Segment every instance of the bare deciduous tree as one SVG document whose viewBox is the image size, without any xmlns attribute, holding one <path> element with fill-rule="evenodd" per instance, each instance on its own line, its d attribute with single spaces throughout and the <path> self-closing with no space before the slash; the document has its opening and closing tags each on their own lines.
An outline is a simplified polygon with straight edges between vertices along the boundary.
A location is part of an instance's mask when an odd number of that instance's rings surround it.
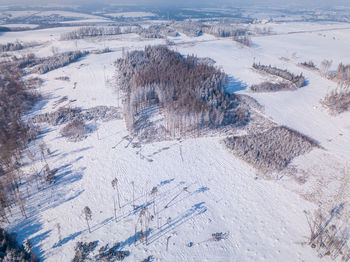
<svg viewBox="0 0 350 262">
<path fill-rule="evenodd" d="M 89 232 L 90 234 L 91 232 L 89 221 L 93 220 L 92 219 L 92 212 L 88 206 L 85 206 L 83 210 L 83 214 L 86 221 Z"/>
</svg>

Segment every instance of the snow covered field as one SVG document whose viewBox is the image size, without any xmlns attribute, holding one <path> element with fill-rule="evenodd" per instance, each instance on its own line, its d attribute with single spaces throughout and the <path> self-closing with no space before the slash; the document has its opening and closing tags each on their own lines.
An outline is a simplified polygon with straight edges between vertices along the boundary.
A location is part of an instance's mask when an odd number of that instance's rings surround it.
<svg viewBox="0 0 350 262">
<path fill-rule="evenodd" d="M 25 221 L 18 211 L 8 229 L 17 232 L 20 241 L 29 238 L 34 246 L 34 250 L 44 261 L 70 261 L 74 256 L 74 247 L 77 241 L 98 241 L 98 248 L 107 244 L 121 243 L 122 250 L 127 250 L 131 253 L 124 261 L 141 261 L 151 255 L 157 261 L 320 261 L 315 251 L 305 244 L 310 234 L 304 211 L 313 212 L 322 202 L 328 210 L 336 205 L 350 200 L 349 193 L 338 194 L 347 175 L 346 165 L 350 166 L 350 112 L 331 117 L 319 102 L 329 91 L 337 87 L 337 83 L 326 79 L 317 72 L 300 67 L 298 63 L 313 60 L 318 66 L 323 59 L 333 60 L 332 70 L 341 62 L 350 63 L 348 48 L 350 30 L 347 24 L 290 23 L 273 25 L 274 35 L 252 37 L 253 46 L 249 48 L 227 39 L 216 38 L 209 35 L 193 38 L 183 35 L 171 39 L 176 43 L 172 48 L 185 55 L 192 54 L 213 59 L 230 77 L 229 89 L 254 97 L 263 107 L 265 116 L 275 122 L 295 129 L 318 141 L 322 147 L 296 159 L 293 164 L 298 171 L 292 175 L 284 174 L 268 177 L 237 158 L 222 145 L 223 133 L 213 137 L 189 138 L 135 146 L 125 138 L 128 134 L 124 120 L 100 121 L 88 123 L 95 131 L 85 140 L 78 142 L 69 142 L 60 135 L 61 126 L 41 125 L 46 132 L 41 139 L 45 142 L 52 153 L 47 160 L 50 167 L 58 169 L 56 183 L 32 195 L 27 201 L 26 206 L 29 218 Z M 44 42 L 42 46 L 33 48 L 33 52 L 41 57 L 52 55 L 52 46 L 61 52 L 76 50 L 95 50 L 108 46 L 114 52 L 102 54 L 91 54 L 74 63 L 40 76 L 45 80 L 39 91 L 44 95 L 44 101 L 32 112 L 31 116 L 57 110 L 57 101 L 66 95 L 71 101 L 69 105 L 89 108 L 100 105 L 121 106 L 118 95 L 113 87 L 114 61 L 122 56 L 122 48 L 129 50 L 140 49 L 147 45 L 165 43 L 164 39 L 144 40 L 133 34 L 101 39 L 95 38 L 73 41 L 59 41 L 59 34 L 72 31 L 74 27 L 62 27 L 40 30 L 2 33 L 0 43 L 12 42 L 16 40 Z M 251 69 L 254 62 L 281 67 L 296 74 L 303 73 L 309 83 L 299 90 L 273 93 L 251 93 L 246 86 L 263 82 L 267 78 Z M 153 197 L 148 195 L 155 186 L 158 190 L 155 200 L 158 217 L 151 221 L 148 246 L 139 242 L 134 246 L 135 225 L 139 214 L 132 209 L 132 181 L 135 185 L 135 205 L 147 205 L 153 211 Z M 111 183 L 114 178 L 118 179 L 122 207 L 117 209 L 117 223 L 113 216 L 113 199 L 116 195 Z M 87 229 L 82 213 L 84 206 L 89 206 L 92 212 L 91 234 Z M 220 241 L 213 241 L 212 234 L 218 232 L 227 233 L 227 238 Z M 307 173 L 305 183 L 298 183 L 296 176 Z M 56 80 L 62 76 L 68 76 L 70 81 Z M 96 17 L 82 15 L 76 17 L 96 19 Z"/>
</svg>

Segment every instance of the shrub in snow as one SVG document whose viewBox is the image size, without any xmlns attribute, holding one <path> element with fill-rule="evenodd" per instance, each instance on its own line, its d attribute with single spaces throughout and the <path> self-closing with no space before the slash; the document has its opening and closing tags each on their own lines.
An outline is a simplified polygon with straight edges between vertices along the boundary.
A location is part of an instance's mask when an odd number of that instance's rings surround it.
<svg viewBox="0 0 350 262">
<path fill-rule="evenodd" d="M 75 248 L 74 247 L 75 253 L 75 255 L 72 261 L 73 262 L 84 262 L 90 260 L 89 257 L 90 253 L 97 247 L 98 243 L 98 241 L 94 241 L 92 242 L 85 243 L 83 242 L 77 242 Z"/>
<path fill-rule="evenodd" d="M 343 80 L 347 82 L 350 82 L 350 65 L 345 65 L 341 63 L 340 63 L 335 74 L 337 78 Z"/>
<path fill-rule="evenodd" d="M 350 111 L 350 88 L 349 84 L 346 84 L 342 85 L 325 96 L 325 98 L 320 101 L 322 105 L 326 107 L 330 112 L 331 114 L 335 115 L 348 111 Z"/>
<path fill-rule="evenodd" d="M 73 262 L 99 261 L 111 262 L 116 261 L 121 261 L 123 260 L 130 255 L 130 251 L 126 251 L 120 250 L 121 246 L 120 243 L 115 243 L 110 249 L 108 244 L 99 248 L 97 256 L 92 254 L 96 248 L 98 244 L 98 241 L 94 241 L 92 242 L 77 242 L 75 248 L 74 247 L 75 253 L 75 255 L 72 261 Z"/>
<path fill-rule="evenodd" d="M 21 50 L 26 48 L 33 47 L 39 45 L 38 43 L 32 42 L 27 43 L 23 42 L 15 41 L 17 42 L 12 43 L 0 44 L 0 52 L 4 52 L 13 51 Z"/>
<path fill-rule="evenodd" d="M 70 80 L 71 79 L 67 76 L 59 76 L 61 77 L 56 77 L 55 80 L 67 81 L 68 83 Z"/>
<path fill-rule="evenodd" d="M 313 147 L 317 147 L 318 145 L 315 141 L 300 133 L 284 126 L 280 126 L 278 127 L 274 127 L 261 133 L 256 133 L 248 135 L 228 137 L 224 141 L 225 144 L 234 154 L 261 171 L 281 171 L 296 157 L 311 151 Z"/>
<path fill-rule="evenodd" d="M 83 121 L 78 119 L 74 119 L 65 126 L 61 131 L 61 135 L 65 137 L 69 140 L 74 142 L 83 140 L 84 139 L 87 137 L 88 129 Z"/>
<path fill-rule="evenodd" d="M 121 244 L 117 242 L 110 248 L 109 249 L 108 245 L 104 246 L 99 249 L 99 254 L 96 256 L 95 257 L 96 261 L 121 261 L 123 260 L 131 254 L 129 253 L 131 252 L 127 251 L 120 250 L 121 246 Z"/>
<path fill-rule="evenodd" d="M 310 62 L 303 62 L 299 64 L 299 65 L 303 66 L 307 68 L 318 70 L 317 66 L 315 65 L 313 61 L 308 61 Z"/>
</svg>

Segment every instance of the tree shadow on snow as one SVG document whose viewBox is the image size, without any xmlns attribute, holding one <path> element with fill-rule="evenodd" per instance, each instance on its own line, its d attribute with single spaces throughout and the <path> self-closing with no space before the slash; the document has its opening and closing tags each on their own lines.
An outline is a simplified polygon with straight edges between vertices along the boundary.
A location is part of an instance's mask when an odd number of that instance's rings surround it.
<svg viewBox="0 0 350 262">
<path fill-rule="evenodd" d="M 247 89 L 247 84 L 243 83 L 243 82 L 236 79 L 230 76 L 227 79 L 227 85 L 225 87 L 225 92 L 231 94 L 236 92 L 239 91 Z"/>
</svg>

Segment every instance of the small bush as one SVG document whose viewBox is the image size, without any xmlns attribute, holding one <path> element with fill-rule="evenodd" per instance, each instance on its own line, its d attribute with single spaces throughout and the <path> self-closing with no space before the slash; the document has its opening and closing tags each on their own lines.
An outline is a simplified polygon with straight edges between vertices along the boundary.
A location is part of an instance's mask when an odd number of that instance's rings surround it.
<svg viewBox="0 0 350 262">
<path fill-rule="evenodd" d="M 298 65 L 300 65 L 304 67 L 317 70 L 318 69 L 316 65 L 315 65 L 313 61 L 308 61 L 310 62 L 303 62 Z"/>
<path fill-rule="evenodd" d="M 62 136 L 66 137 L 67 139 L 75 142 L 78 141 L 85 139 L 87 137 L 88 129 L 83 121 L 82 121 L 78 119 L 74 119 L 74 120 L 67 124 L 61 131 Z"/>
<path fill-rule="evenodd" d="M 55 80 L 67 81 L 68 83 L 70 80 L 71 79 L 67 76 L 59 76 L 61 77 L 56 77 Z"/>
</svg>

